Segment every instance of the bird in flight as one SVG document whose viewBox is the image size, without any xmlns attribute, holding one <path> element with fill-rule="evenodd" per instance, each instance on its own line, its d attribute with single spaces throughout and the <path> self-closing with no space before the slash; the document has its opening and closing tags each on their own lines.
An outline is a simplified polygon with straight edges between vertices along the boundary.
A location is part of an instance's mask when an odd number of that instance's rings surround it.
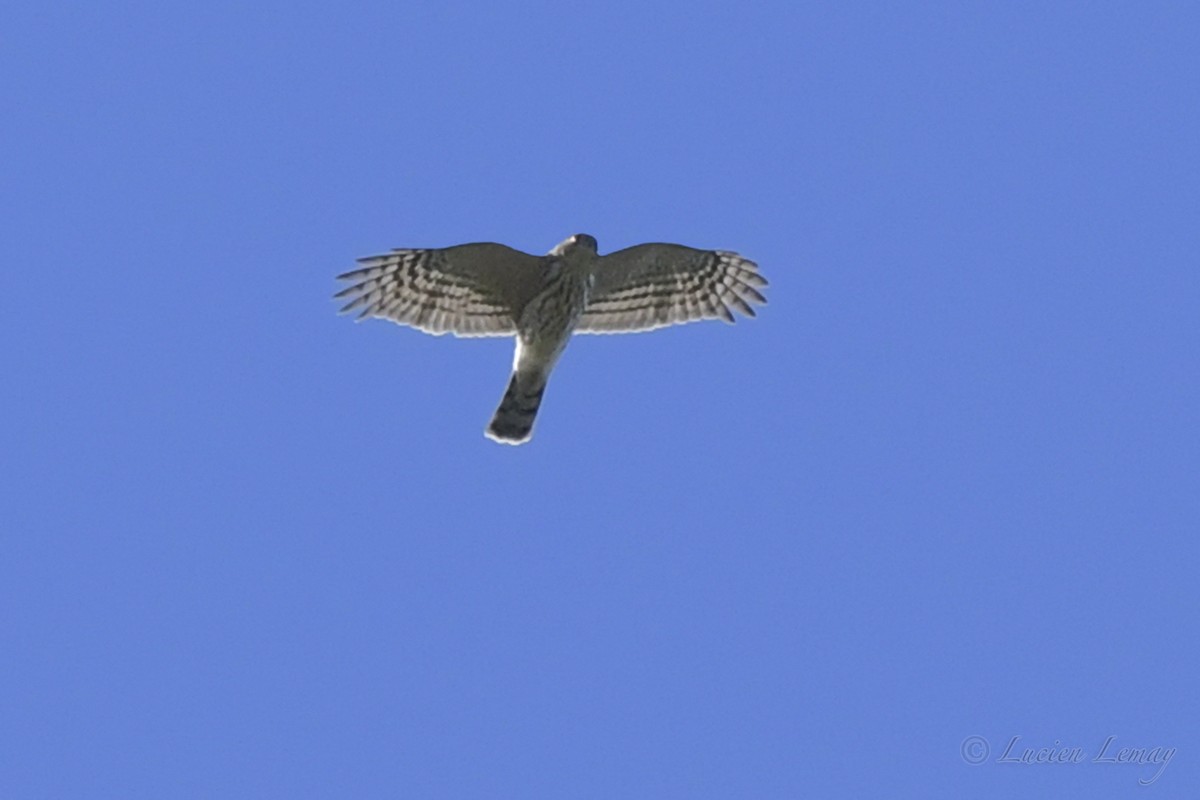
<svg viewBox="0 0 1200 800">
<path fill-rule="evenodd" d="M 539 257 L 497 243 L 475 243 L 435 249 L 395 249 L 388 253 L 359 259 L 361 267 L 337 277 L 350 283 L 334 297 L 349 299 L 341 313 L 358 311 L 358 318 L 379 317 L 435 335 L 450 333 L 461 337 L 514 336 L 516 343 L 512 373 L 505 393 L 485 434 L 500 443 L 520 444 L 529 440 L 549 375 L 573 333 L 633 333 L 710 318 L 734 322 L 734 311 L 754 317 L 753 303 L 767 302 L 758 289 L 767 284 L 754 262 L 730 251 L 700 250 L 676 244 L 644 243 L 601 256 L 593 236 L 577 233 Z"/>
</svg>

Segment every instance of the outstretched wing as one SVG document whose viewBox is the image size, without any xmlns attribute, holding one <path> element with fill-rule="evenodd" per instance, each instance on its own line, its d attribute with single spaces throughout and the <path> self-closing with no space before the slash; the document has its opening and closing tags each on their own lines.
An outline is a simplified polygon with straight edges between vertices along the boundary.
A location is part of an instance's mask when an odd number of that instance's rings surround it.
<svg viewBox="0 0 1200 800">
<path fill-rule="evenodd" d="M 765 303 L 767 299 L 756 289 L 768 283 L 758 272 L 755 263 L 732 252 L 701 250 L 674 244 L 642 244 L 598 258 L 588 304 L 575 331 L 589 333 L 611 333 L 640 331 L 705 319 L 721 319 L 733 323 L 735 310 L 748 316 L 756 315 L 750 303 Z"/>
<path fill-rule="evenodd" d="M 358 319 L 380 317 L 436 335 L 449 332 L 457 336 L 502 336 L 515 334 L 518 313 L 540 287 L 543 259 L 500 244 L 476 243 L 438 249 L 397 249 L 385 254 L 358 259 L 362 267 L 337 277 L 352 283 L 334 296 L 350 299 L 340 312 L 359 311 Z"/>
</svg>

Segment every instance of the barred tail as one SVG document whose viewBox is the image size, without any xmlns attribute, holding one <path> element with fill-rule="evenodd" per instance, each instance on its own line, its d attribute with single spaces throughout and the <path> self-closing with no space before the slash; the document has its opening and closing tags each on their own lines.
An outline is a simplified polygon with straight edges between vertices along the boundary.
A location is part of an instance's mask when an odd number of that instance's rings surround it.
<svg viewBox="0 0 1200 800">
<path fill-rule="evenodd" d="M 486 431 L 486 435 L 495 441 L 514 445 L 524 443 L 531 438 L 533 425 L 546 385 L 545 377 L 521 376 L 514 372 L 498 408 Z"/>
</svg>

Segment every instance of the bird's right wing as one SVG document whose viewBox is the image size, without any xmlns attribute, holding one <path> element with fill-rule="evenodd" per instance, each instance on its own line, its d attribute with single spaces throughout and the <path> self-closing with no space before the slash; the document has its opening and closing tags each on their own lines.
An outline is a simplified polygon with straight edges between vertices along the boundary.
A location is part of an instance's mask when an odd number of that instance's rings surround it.
<svg viewBox="0 0 1200 800">
<path fill-rule="evenodd" d="M 504 336 L 516 334 L 516 317 L 540 287 L 544 259 L 496 243 L 476 243 L 438 249 L 397 249 L 385 254 L 358 259 L 362 267 L 337 277 L 352 283 L 334 296 L 350 299 L 340 312 L 359 311 L 358 319 L 369 317 L 383 318 L 436 335 L 449 332 L 457 336 Z"/>
</svg>

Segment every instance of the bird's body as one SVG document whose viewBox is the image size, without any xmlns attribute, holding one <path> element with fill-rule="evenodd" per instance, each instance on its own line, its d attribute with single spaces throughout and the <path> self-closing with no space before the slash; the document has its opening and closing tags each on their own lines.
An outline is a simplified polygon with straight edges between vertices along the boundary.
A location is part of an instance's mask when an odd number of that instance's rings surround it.
<svg viewBox="0 0 1200 800">
<path fill-rule="evenodd" d="M 753 262 L 727 251 L 705 251 L 669 244 L 641 245 L 600 257 L 594 237 L 578 233 L 540 258 L 496 244 L 484 243 L 432 250 L 396 250 L 389 254 L 360 260 L 365 267 L 338 277 L 354 282 L 337 296 L 353 296 L 343 311 L 362 309 L 359 318 L 378 316 L 434 334 L 450 332 L 460 336 L 514 335 L 517 340 L 509 386 L 486 432 L 495 441 L 517 444 L 528 441 L 549 375 L 573 334 L 631 332 L 708 318 L 720 318 L 733 323 L 730 307 L 752 317 L 754 313 L 748 302 L 766 302 L 756 288 L 766 285 Z"/>
<path fill-rule="evenodd" d="M 553 252 L 547 257 L 544 288 L 533 297 L 519 314 L 512 375 L 508 387 L 486 432 L 495 441 L 517 444 L 529 440 L 532 428 L 550 372 L 564 350 L 586 305 L 593 280 L 584 248 L 572 247 L 563 252 Z"/>
</svg>

